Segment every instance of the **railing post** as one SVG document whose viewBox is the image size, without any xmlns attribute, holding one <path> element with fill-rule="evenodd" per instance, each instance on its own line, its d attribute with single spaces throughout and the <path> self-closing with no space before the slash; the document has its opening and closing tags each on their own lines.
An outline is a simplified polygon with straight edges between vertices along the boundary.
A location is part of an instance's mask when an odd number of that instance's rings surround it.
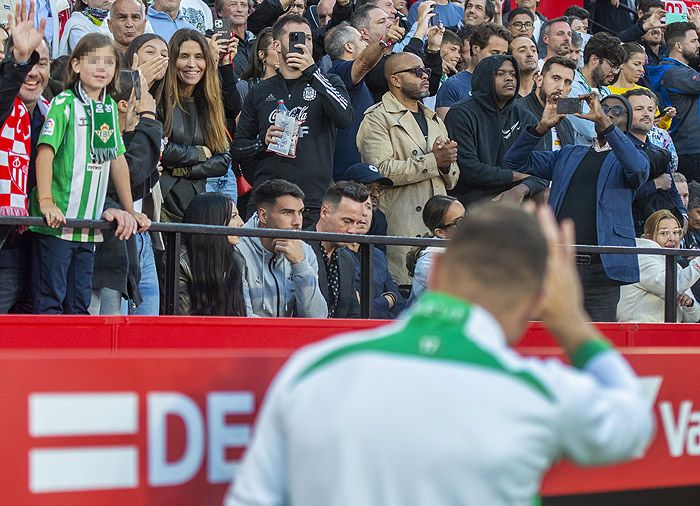
<svg viewBox="0 0 700 506">
<path fill-rule="evenodd" d="M 373 266 L 372 251 L 372 244 L 360 244 L 360 272 L 361 276 L 360 291 L 360 306 L 362 318 L 372 318 L 372 308 L 373 304 L 372 289 Z"/>
<path fill-rule="evenodd" d="M 166 233 L 165 248 L 165 269 L 164 310 L 166 315 L 177 315 L 179 306 L 179 286 L 178 282 L 179 276 L 179 262 L 181 239 L 181 233 L 177 232 L 173 233 Z"/>
<path fill-rule="evenodd" d="M 665 285 L 664 308 L 664 321 L 676 323 L 677 313 L 676 309 L 677 305 L 677 264 L 675 255 L 667 255 L 665 258 Z"/>
</svg>

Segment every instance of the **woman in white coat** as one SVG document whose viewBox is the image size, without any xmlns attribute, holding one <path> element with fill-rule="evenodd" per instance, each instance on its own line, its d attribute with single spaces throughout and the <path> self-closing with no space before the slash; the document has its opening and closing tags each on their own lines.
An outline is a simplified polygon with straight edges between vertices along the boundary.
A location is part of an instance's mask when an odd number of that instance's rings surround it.
<svg viewBox="0 0 700 506">
<path fill-rule="evenodd" d="M 621 286 L 621 295 L 617 310 L 617 319 L 621 322 L 664 322 L 665 258 L 659 255 L 645 255 L 639 254 L 638 258 L 640 270 L 640 281 L 634 284 Z M 645 221 L 643 237 L 636 240 L 637 247 L 650 247 L 677 248 L 683 235 L 683 231 L 676 217 L 669 210 L 658 210 Z M 700 319 L 700 306 L 694 298 L 690 289 L 700 278 L 700 257 L 695 257 L 687 268 L 678 269 L 677 282 L 677 322 L 697 323 Z"/>
</svg>

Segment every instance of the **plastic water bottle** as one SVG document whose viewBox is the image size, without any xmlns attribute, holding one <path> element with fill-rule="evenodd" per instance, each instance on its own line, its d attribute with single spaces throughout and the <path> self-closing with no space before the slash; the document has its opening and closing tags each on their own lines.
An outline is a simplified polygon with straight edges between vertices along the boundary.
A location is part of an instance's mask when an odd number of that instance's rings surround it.
<svg viewBox="0 0 700 506">
<path fill-rule="evenodd" d="M 274 144 L 270 144 L 268 147 L 268 151 L 277 153 L 282 156 L 289 157 L 291 148 L 296 121 L 289 113 L 282 99 L 278 100 L 275 118 L 275 126 L 280 127 L 282 130 L 281 135 Z"/>
</svg>

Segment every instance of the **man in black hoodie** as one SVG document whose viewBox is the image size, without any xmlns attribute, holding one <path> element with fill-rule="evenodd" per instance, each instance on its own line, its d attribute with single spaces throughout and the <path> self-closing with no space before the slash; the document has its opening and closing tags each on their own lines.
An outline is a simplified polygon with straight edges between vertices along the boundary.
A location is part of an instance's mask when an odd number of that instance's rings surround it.
<svg viewBox="0 0 700 506">
<path fill-rule="evenodd" d="M 472 96 L 454 105 L 449 111 L 445 120 L 449 135 L 458 145 L 458 162 L 460 173 L 458 184 L 449 193 L 459 199 L 465 207 L 484 198 L 520 202 L 526 197 L 535 195 L 547 186 L 547 181 L 502 168 L 501 164 L 504 154 L 523 129 L 537 123 L 537 117 L 514 102 L 519 88 L 519 74 L 517 64 L 511 55 L 494 55 L 484 59 L 476 66 L 472 79 Z"/>
</svg>

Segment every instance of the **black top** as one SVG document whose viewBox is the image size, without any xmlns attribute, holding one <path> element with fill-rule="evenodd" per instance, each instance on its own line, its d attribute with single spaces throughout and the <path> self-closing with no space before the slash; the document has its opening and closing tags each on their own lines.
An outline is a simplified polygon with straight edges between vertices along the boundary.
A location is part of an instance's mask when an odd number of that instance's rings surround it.
<svg viewBox="0 0 700 506">
<path fill-rule="evenodd" d="M 596 207 L 597 195 L 596 188 L 600 169 L 606 158 L 613 151 L 596 152 L 592 147 L 576 169 L 573 175 L 557 217 L 560 221 L 568 217 L 574 221 L 576 232 L 576 244 L 593 245 L 598 245 L 597 226 L 597 214 Z"/>
<path fill-rule="evenodd" d="M 428 128 L 427 121 L 424 115 L 420 109 L 418 112 L 412 112 L 412 114 L 419 126 L 427 144 L 428 132 Z"/>
</svg>

